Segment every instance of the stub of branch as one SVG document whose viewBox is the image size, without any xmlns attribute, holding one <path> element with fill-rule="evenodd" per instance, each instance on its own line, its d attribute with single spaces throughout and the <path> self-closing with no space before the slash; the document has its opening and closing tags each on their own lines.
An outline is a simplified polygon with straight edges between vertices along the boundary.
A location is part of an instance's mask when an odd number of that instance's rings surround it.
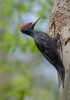
<svg viewBox="0 0 70 100">
<path fill-rule="evenodd" d="M 57 31 L 60 31 L 60 33 L 62 29 L 63 31 L 63 28 L 67 25 L 68 21 L 67 19 L 69 19 L 66 17 L 68 16 L 62 13 L 59 13 L 58 11 L 56 12 L 51 15 L 50 22 L 50 34 L 51 36 L 55 36 L 56 33 L 57 35 Z"/>
</svg>

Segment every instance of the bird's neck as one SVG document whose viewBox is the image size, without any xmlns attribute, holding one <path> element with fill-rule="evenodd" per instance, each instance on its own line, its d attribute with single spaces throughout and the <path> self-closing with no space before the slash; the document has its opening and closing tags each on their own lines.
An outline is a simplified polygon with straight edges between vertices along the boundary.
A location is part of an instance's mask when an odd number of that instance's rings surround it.
<svg viewBox="0 0 70 100">
<path fill-rule="evenodd" d="M 34 37 L 36 35 L 37 31 L 32 29 L 33 30 L 27 31 L 27 33 L 26 34 L 32 37 Z"/>
</svg>

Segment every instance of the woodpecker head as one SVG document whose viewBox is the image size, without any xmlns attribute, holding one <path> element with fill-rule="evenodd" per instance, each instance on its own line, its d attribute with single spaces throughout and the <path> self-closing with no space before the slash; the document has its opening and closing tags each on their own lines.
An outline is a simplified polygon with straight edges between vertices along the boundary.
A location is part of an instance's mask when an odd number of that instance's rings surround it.
<svg viewBox="0 0 70 100">
<path fill-rule="evenodd" d="M 35 24 L 36 24 L 41 17 L 39 18 L 33 22 L 27 23 L 22 25 L 20 29 L 21 32 L 27 34 L 30 30 L 34 29 Z"/>
</svg>

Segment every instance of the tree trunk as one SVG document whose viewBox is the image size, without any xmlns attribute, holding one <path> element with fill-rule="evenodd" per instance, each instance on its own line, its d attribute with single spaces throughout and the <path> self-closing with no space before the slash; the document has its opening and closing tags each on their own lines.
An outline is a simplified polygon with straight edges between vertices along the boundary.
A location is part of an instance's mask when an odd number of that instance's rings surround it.
<svg viewBox="0 0 70 100">
<path fill-rule="evenodd" d="M 63 55 L 63 59 L 62 59 L 65 69 L 65 79 L 64 88 L 63 90 L 62 84 L 60 78 L 59 78 L 58 82 L 59 80 L 59 88 L 60 100 L 70 100 L 70 0 L 55 0 L 54 3 L 54 8 L 53 6 L 52 14 L 50 20 L 50 35 L 55 36 L 55 33 L 56 35 L 59 31 L 61 35 L 62 50 L 62 52 L 59 52 L 61 57 L 62 54 Z"/>
</svg>

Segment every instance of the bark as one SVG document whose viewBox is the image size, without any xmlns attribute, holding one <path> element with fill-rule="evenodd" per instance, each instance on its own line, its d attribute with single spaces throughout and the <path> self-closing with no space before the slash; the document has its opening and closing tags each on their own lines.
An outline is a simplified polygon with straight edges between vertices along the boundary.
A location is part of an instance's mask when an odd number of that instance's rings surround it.
<svg viewBox="0 0 70 100">
<path fill-rule="evenodd" d="M 55 35 L 59 32 L 60 32 L 61 36 L 62 50 L 62 52 L 59 52 L 61 57 L 62 54 L 63 55 L 63 59 L 62 59 L 65 69 L 65 79 L 64 88 L 63 90 L 61 80 L 59 77 L 59 90 L 60 100 L 70 100 L 70 0 L 55 0 L 54 3 L 54 4 L 51 17 L 50 20 L 50 35 L 54 36 Z"/>
</svg>

